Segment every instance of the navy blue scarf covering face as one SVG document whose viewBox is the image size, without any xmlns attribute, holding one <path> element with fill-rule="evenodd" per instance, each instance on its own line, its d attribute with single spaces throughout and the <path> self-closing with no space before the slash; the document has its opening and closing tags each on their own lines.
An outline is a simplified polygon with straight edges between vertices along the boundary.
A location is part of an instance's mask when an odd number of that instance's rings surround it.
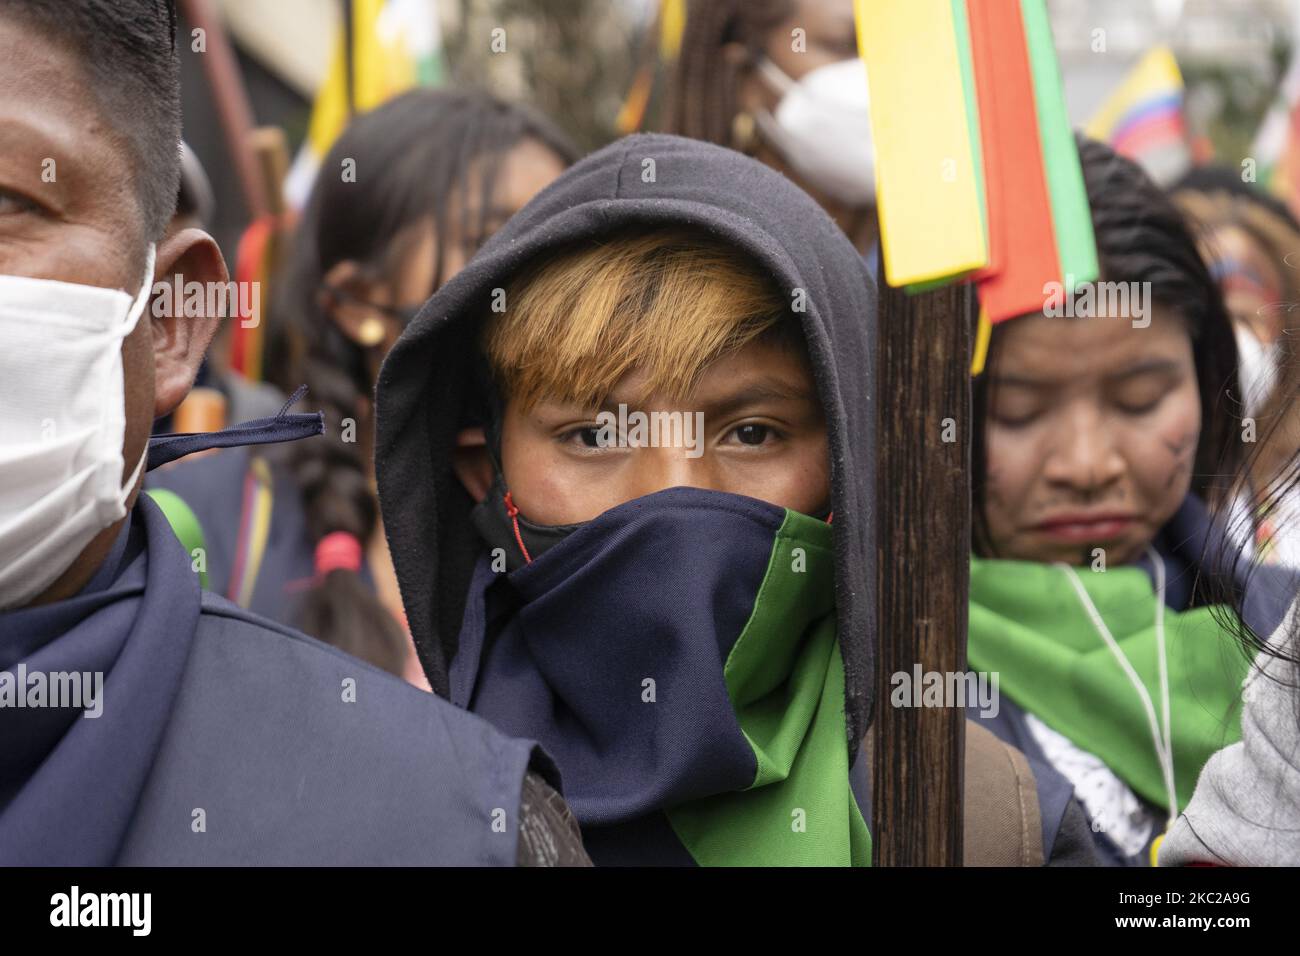
<svg viewBox="0 0 1300 956">
<path fill-rule="evenodd" d="M 83 709 L 0 706 L 0 865 L 112 865 L 128 829 L 168 721 L 199 619 L 201 594 L 189 557 L 156 504 L 142 494 L 124 525 L 106 561 L 81 593 L 67 600 L 0 613 L 0 670 L 15 675 L 20 663 L 27 673 L 77 672 L 103 675 L 100 717 L 83 716 Z M 293 440 L 321 433 L 323 425 L 320 414 L 288 414 L 288 404 L 281 415 L 217 433 L 150 438 L 149 467 L 205 448 Z"/>
<path fill-rule="evenodd" d="M 546 749 L 560 769 L 565 797 L 582 827 L 587 850 L 597 864 L 693 863 L 661 813 L 666 808 L 749 787 L 755 779 L 756 758 L 740 727 L 723 677 L 723 664 L 751 616 L 786 510 L 754 499 L 698 489 L 674 488 L 623 504 L 574 529 L 525 566 L 506 574 L 494 573 L 490 555 L 477 563 L 450 677 L 452 702 L 486 718 L 506 734 L 526 733 Z"/>
</svg>

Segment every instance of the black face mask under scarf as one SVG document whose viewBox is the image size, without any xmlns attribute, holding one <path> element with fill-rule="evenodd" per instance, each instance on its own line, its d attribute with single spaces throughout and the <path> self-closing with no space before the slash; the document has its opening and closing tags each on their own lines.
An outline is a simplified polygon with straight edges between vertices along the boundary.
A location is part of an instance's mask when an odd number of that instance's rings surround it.
<svg viewBox="0 0 1300 956">
<path fill-rule="evenodd" d="M 526 519 L 515 506 L 503 478 L 498 471 L 486 498 L 473 509 L 471 517 L 475 527 L 493 554 L 504 554 L 506 570 L 513 571 L 535 559 L 582 527 L 584 523 L 551 526 L 536 524 Z"/>
</svg>

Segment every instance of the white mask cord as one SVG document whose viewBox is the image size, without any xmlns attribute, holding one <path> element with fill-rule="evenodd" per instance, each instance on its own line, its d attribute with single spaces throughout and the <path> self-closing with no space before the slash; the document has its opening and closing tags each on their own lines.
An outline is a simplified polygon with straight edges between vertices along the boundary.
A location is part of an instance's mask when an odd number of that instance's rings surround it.
<svg viewBox="0 0 1300 956">
<path fill-rule="evenodd" d="M 1066 574 L 1098 633 L 1107 645 L 1138 694 L 1146 713 L 1157 757 L 1165 783 L 1171 823 L 1178 815 L 1171 735 L 1170 699 L 1164 621 L 1166 580 L 1166 569 L 1164 561 L 1155 549 L 1148 545 L 1146 550 L 1153 563 L 1156 585 L 1156 605 L 1155 622 L 1160 690 L 1162 700 L 1163 734 L 1149 693 L 1105 623 L 1074 568 L 1062 562 L 1055 562 Z"/>
</svg>

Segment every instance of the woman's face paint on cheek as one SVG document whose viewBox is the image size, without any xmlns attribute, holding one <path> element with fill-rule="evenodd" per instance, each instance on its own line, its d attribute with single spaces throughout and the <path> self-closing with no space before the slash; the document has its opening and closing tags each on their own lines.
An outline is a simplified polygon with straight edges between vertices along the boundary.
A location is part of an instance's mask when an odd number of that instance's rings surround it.
<svg viewBox="0 0 1300 956">
<path fill-rule="evenodd" d="M 987 465 L 984 506 L 989 543 L 996 558 L 1093 564 L 1101 552 L 1107 565 L 1135 560 L 1189 492 L 1201 423 L 1201 410 L 1191 340 L 1179 315 L 1155 306 L 1151 324 L 1143 329 L 1115 317 L 1061 318 L 1032 315 L 1013 320 L 1001 329 L 997 363 L 991 374 L 986 424 Z"/>
</svg>

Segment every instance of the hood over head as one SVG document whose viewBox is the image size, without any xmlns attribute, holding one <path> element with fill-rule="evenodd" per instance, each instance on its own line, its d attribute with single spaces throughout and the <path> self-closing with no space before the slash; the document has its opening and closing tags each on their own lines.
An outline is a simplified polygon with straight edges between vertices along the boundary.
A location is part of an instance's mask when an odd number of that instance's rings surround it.
<svg viewBox="0 0 1300 956">
<path fill-rule="evenodd" d="M 876 294 L 867 265 L 828 215 L 808 196 L 779 173 L 735 151 L 672 135 L 640 134 L 621 139 L 582 160 L 544 190 L 492 237 L 470 264 L 429 299 L 386 359 L 377 384 L 376 472 L 384 525 L 410 626 L 423 667 L 435 691 L 445 696 L 475 559 L 484 549 L 471 522 L 472 500 L 452 470 L 452 452 L 459 429 L 484 423 L 486 367 L 477 342 L 496 290 L 539 255 L 583 239 L 609 239 L 624 231 L 667 225 L 694 227 L 747 253 L 802 310 L 791 315 L 801 323 L 816 387 L 825 413 L 830 454 L 838 634 L 845 667 L 847 724 L 851 741 L 862 737 L 874 706 L 875 624 L 875 408 L 871 390 L 875 355 Z"/>
</svg>

